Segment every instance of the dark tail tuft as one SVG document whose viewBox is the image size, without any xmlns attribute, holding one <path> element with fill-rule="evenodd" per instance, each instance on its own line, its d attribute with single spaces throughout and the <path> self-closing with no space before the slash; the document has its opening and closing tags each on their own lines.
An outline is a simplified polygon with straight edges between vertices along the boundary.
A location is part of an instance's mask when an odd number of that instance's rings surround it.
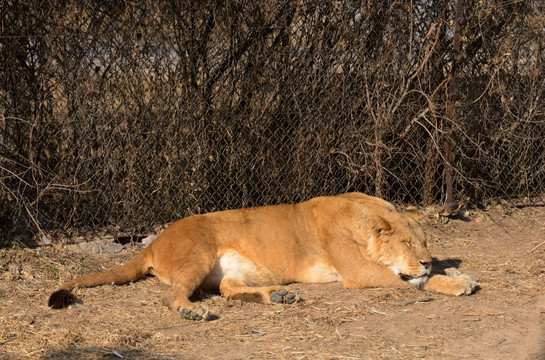
<svg viewBox="0 0 545 360">
<path fill-rule="evenodd" d="M 62 289 L 57 291 L 56 291 L 50 296 L 48 304 L 50 308 L 56 309 L 60 309 L 65 307 L 75 302 L 76 298 L 69 290 Z"/>
</svg>

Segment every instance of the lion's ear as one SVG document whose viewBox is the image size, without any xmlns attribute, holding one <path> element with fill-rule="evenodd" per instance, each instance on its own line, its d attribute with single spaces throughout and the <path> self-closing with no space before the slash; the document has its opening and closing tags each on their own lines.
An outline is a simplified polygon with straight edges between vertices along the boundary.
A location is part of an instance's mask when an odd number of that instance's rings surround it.
<svg viewBox="0 0 545 360">
<path fill-rule="evenodd" d="M 373 232 L 376 237 L 389 234 L 392 232 L 392 228 L 389 222 L 383 218 L 378 216 L 369 220 L 369 225 Z"/>
<path fill-rule="evenodd" d="M 403 211 L 404 214 L 417 221 L 420 219 L 420 214 L 419 216 L 418 208 L 414 206 L 407 206 Z"/>
</svg>

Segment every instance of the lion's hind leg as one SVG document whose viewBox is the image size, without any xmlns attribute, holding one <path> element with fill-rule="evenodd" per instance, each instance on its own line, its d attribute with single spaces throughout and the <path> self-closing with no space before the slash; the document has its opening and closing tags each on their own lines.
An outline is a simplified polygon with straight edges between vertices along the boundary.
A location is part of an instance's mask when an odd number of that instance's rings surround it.
<svg viewBox="0 0 545 360">
<path fill-rule="evenodd" d="M 203 321 L 209 320 L 210 316 L 207 305 L 190 302 L 189 298 L 198 287 L 207 271 L 199 271 L 203 267 L 195 266 L 194 262 L 191 266 L 184 266 L 180 267 L 176 270 L 171 272 L 166 282 L 171 284 L 172 288 L 163 296 L 162 301 L 170 310 L 188 320 Z"/>
<path fill-rule="evenodd" d="M 255 287 L 248 286 L 243 280 L 232 278 L 223 278 L 219 286 L 219 289 L 222 296 L 248 302 L 255 302 L 267 304 L 279 303 L 280 304 L 293 304 L 300 299 L 295 291 L 279 286 Z"/>
<path fill-rule="evenodd" d="M 188 298 L 190 292 L 184 289 L 174 287 L 162 298 L 162 302 L 172 311 L 189 320 L 201 321 L 205 321 L 209 319 L 209 308 L 205 305 L 192 303 Z"/>
</svg>

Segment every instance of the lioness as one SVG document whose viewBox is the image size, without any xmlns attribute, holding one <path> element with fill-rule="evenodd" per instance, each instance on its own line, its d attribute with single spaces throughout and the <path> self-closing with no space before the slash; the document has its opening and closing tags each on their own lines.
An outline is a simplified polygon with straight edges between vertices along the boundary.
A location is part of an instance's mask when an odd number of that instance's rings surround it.
<svg viewBox="0 0 545 360">
<path fill-rule="evenodd" d="M 281 205 L 224 211 L 188 217 L 172 224 L 149 246 L 127 264 L 113 270 L 82 276 L 63 284 L 49 299 L 49 307 L 61 308 L 76 300 L 71 291 L 76 287 L 90 287 L 105 284 L 121 284 L 139 279 L 147 274 L 153 274 L 173 288 L 161 299 L 169 309 L 189 320 L 205 320 L 209 318 L 209 309 L 204 305 L 191 303 L 187 298 L 199 287 L 206 290 L 219 289 L 222 296 L 247 301 L 290 304 L 298 300 L 297 294 L 283 285 L 295 282 L 310 283 L 343 282 L 345 288 L 384 287 L 413 287 L 454 295 L 471 294 L 478 284 L 474 279 L 454 269 L 447 271 L 448 275 L 432 274 L 432 259 L 426 247 L 426 241 L 415 208 L 400 212 L 390 203 L 378 198 L 358 193 L 348 193 L 336 196 L 319 197 L 297 204 Z"/>
</svg>

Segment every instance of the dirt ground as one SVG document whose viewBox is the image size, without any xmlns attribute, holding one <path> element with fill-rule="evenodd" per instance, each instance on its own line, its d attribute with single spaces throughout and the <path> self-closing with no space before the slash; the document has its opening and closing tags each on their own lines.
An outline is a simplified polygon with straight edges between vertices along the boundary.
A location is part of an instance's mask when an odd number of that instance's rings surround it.
<svg viewBox="0 0 545 360">
<path fill-rule="evenodd" d="M 377 289 L 343 290 L 341 284 L 294 284 L 304 301 L 291 305 L 268 306 L 230 301 L 213 294 L 199 294 L 196 300 L 205 302 L 216 317 L 207 323 L 194 323 L 175 316 L 162 305 L 160 298 L 167 287 L 152 276 L 125 286 L 105 286 L 75 291 L 82 302 L 61 310 L 53 310 L 47 307 L 48 296 L 62 282 L 75 276 L 122 264 L 139 251 L 140 244 L 127 245 L 121 253 L 113 255 L 68 252 L 53 246 L 30 249 L 17 244 L 0 251 L 0 359 L 7 359 L 261 359 L 520 359 L 545 359 L 545 245 L 537 247 L 545 241 L 545 208 L 528 208 L 513 210 L 493 208 L 486 211 L 468 212 L 466 218 L 445 221 L 432 215 L 423 217 L 430 249 L 439 262 L 454 265 L 479 280 L 482 289 L 470 296 L 455 297 L 409 289 Z"/>
</svg>

